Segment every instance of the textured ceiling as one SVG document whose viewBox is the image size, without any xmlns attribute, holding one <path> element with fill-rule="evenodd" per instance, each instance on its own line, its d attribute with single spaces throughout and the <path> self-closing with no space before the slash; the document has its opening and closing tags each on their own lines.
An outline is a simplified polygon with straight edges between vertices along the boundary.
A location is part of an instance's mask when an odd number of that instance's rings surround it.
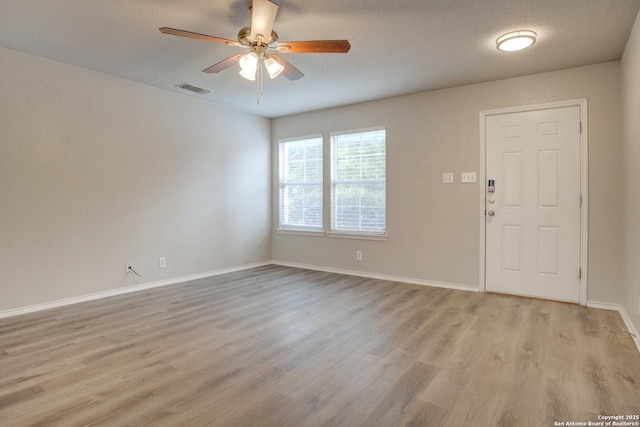
<svg viewBox="0 0 640 427">
<path fill-rule="evenodd" d="M 640 0 L 327 0 L 311 2 L 300 0 L 276 0 L 280 7 L 275 25 L 281 40 L 348 39 L 353 47 L 348 54 L 292 54 L 285 57 L 306 75 L 302 80 L 290 81 L 282 77 L 267 82 L 258 105 L 255 85 L 239 76 L 235 66 L 214 75 L 200 71 L 229 56 L 243 51 L 239 48 L 162 34 L 157 28 L 167 26 L 236 40 L 238 29 L 250 23 L 249 0 L 0 0 L 0 46 L 13 49 L 196 97 L 267 117 L 272 117 L 405 94 L 567 68 L 619 59 L 640 7 Z M 518 53 L 500 53 L 495 48 L 495 39 L 504 32 L 527 28 L 538 33 L 538 42 L 531 48 Z M 185 82 L 212 91 L 205 95 L 194 94 L 174 87 Z"/>
</svg>

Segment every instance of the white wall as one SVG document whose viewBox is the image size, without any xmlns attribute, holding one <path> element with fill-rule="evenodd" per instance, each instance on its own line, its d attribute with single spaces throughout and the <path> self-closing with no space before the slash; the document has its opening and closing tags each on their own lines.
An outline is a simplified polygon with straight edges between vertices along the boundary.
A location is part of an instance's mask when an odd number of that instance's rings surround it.
<svg viewBox="0 0 640 427">
<path fill-rule="evenodd" d="M 622 294 L 622 148 L 619 61 L 597 65 L 412 95 L 274 119 L 272 129 L 274 150 L 272 167 L 277 167 L 277 142 L 282 138 L 383 125 L 387 128 L 388 183 L 387 215 L 389 240 L 385 242 L 302 236 L 273 233 L 273 256 L 274 260 L 468 286 L 477 288 L 479 255 L 479 184 L 459 184 L 460 171 L 479 171 L 479 112 L 484 110 L 588 97 L 589 125 L 589 301 L 621 302 Z M 277 177 L 274 176 L 272 191 L 272 228 L 277 228 Z M 456 184 L 441 185 L 442 172 L 454 172 Z M 355 249 L 363 250 L 364 261 L 355 261 Z"/>
<path fill-rule="evenodd" d="M 272 144 L 282 138 L 385 124 L 388 134 L 388 242 L 285 235 L 270 232 L 277 224 L 277 190 L 276 176 L 269 187 L 270 166 L 277 166 L 277 149 L 270 153 L 269 120 L 223 108 L 185 96 L 6 49 L 0 48 L 0 247 L 0 311 L 134 285 L 271 259 L 476 287 L 478 283 L 478 185 L 459 184 L 459 172 L 478 170 L 478 113 L 482 110 L 587 97 L 589 102 L 590 136 L 590 231 L 589 301 L 625 302 L 628 313 L 637 313 L 640 214 L 637 163 L 640 159 L 638 144 L 638 81 L 638 27 L 637 23 L 622 66 L 625 94 L 626 202 L 622 192 L 622 133 L 620 93 L 620 64 L 616 62 L 413 95 L 275 119 L 272 123 Z M 626 281 L 623 287 L 623 203 L 626 210 Z M 144 278 L 126 277 L 123 262 L 132 261 Z M 439 184 L 444 171 L 456 173 L 456 185 Z M 157 257 L 167 256 L 168 269 L 157 269 Z M 355 249 L 364 251 L 364 261 L 355 262 Z"/>
<path fill-rule="evenodd" d="M 0 311 L 133 285 L 216 270 L 270 259 L 270 151 L 270 120 L 219 107 L 196 99 L 10 50 L 0 48 L 0 285 Z M 131 261 L 143 277 L 125 276 L 124 261 Z M 167 256 L 167 269 L 158 269 L 158 256 Z"/>
<path fill-rule="evenodd" d="M 624 181 L 625 185 L 624 196 L 624 229 L 625 233 L 624 250 L 625 269 L 624 273 L 624 303 L 625 309 L 637 329 L 640 330 L 640 218 L 640 77 L 640 23 L 640 14 L 639 14 L 625 49 L 622 61 L 622 85 L 624 121 Z"/>
</svg>

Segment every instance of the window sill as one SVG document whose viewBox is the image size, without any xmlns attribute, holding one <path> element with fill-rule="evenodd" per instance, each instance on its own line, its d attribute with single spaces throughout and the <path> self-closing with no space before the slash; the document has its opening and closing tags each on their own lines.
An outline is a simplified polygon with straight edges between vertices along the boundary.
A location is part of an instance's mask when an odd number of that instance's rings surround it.
<svg viewBox="0 0 640 427">
<path fill-rule="evenodd" d="M 328 237 L 336 238 L 357 239 L 365 240 L 388 241 L 388 234 L 372 234 L 368 233 L 346 232 L 332 231 L 327 233 Z"/>
<path fill-rule="evenodd" d="M 322 231 L 301 230 L 293 229 L 277 228 L 275 231 L 279 234 L 292 235 L 311 236 L 318 237 L 322 237 L 326 234 Z"/>
</svg>

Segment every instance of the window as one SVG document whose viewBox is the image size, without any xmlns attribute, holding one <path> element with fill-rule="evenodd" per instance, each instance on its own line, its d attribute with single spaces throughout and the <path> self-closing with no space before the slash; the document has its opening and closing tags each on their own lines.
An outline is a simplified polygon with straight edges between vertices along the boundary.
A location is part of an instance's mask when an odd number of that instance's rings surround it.
<svg viewBox="0 0 640 427">
<path fill-rule="evenodd" d="M 323 225 L 323 136 L 318 136 L 306 139 L 283 141 L 279 145 L 279 225 L 281 229 L 317 231 L 322 231 Z"/>
<path fill-rule="evenodd" d="M 386 133 L 384 129 L 375 129 L 366 131 L 335 134 L 331 134 L 331 230 L 338 232 L 352 232 L 370 234 L 384 234 L 386 230 Z"/>
</svg>

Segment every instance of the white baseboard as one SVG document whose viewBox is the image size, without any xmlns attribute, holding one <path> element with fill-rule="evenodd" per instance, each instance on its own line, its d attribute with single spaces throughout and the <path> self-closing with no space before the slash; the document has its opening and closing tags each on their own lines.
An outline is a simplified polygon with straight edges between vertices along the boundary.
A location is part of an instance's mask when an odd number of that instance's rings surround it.
<svg viewBox="0 0 640 427">
<path fill-rule="evenodd" d="M 627 329 L 627 332 L 631 335 L 638 350 L 640 353 L 640 337 L 636 328 L 623 305 L 619 304 L 598 302 L 593 301 L 589 301 L 587 304 L 588 307 L 615 311 L 619 312 L 620 315 Z"/>
<path fill-rule="evenodd" d="M 311 270 L 327 272 L 377 279 L 426 286 L 443 288 L 467 291 L 476 292 L 480 292 L 476 286 L 455 284 L 443 282 L 437 282 L 398 276 L 386 275 L 360 271 L 335 268 L 290 262 L 273 260 L 271 263 L 276 265 L 299 268 Z"/>
<path fill-rule="evenodd" d="M 253 268 L 259 267 L 271 264 L 269 261 L 238 266 L 207 272 L 147 283 L 104 291 L 50 302 L 12 309 L 0 311 L 0 319 L 49 309 L 98 299 L 155 288 L 165 286 L 182 283 L 190 281 Z"/>
<path fill-rule="evenodd" d="M 479 292 L 478 288 L 474 286 L 422 280 L 418 279 L 352 270 L 273 260 L 271 261 L 248 264 L 207 272 L 147 283 L 69 298 L 19 308 L 0 311 L 0 319 L 49 309 L 88 301 L 165 286 L 191 281 L 268 265 L 276 265 L 342 274 L 398 282 L 427 286 L 467 291 Z M 640 335 L 624 308 L 621 304 L 587 301 L 588 307 L 615 311 L 619 312 L 626 327 L 640 352 Z"/>
</svg>

